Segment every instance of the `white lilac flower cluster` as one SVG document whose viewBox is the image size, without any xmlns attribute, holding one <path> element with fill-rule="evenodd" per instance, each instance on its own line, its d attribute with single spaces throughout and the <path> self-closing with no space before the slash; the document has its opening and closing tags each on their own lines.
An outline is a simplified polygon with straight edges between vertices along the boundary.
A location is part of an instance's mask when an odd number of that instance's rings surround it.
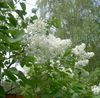
<svg viewBox="0 0 100 98">
<path fill-rule="evenodd" d="M 95 95 L 99 95 L 100 93 L 100 82 L 98 86 L 96 85 L 92 86 L 91 89 L 94 94 Z"/>
<path fill-rule="evenodd" d="M 63 40 L 54 36 L 53 34 L 46 35 L 47 25 L 48 24 L 41 19 L 38 19 L 34 21 L 34 24 L 30 24 L 27 29 L 27 32 L 31 33 L 30 34 L 30 36 L 26 36 L 25 39 L 26 41 L 28 38 L 28 48 L 26 49 L 28 54 L 31 54 L 36 56 L 39 62 L 40 61 L 45 61 L 49 59 L 51 59 L 59 55 L 59 56 L 63 55 L 64 51 L 72 45 L 70 44 L 72 44 L 70 39 L 63 39 Z"/>
<path fill-rule="evenodd" d="M 29 24 L 27 28 L 27 32 L 30 33 L 36 34 L 37 33 L 41 33 L 39 34 L 44 33 L 45 34 L 47 30 L 46 26 L 47 27 L 48 26 L 46 22 L 42 19 L 38 19 L 34 20 L 34 23 L 33 24 Z"/>
<path fill-rule="evenodd" d="M 84 66 L 85 66 L 89 63 L 89 59 L 94 56 L 94 53 L 92 52 L 86 52 L 85 50 L 86 46 L 83 42 L 81 45 L 79 45 L 72 49 L 72 52 L 78 59 L 77 63 L 76 61 L 75 64 L 77 66 L 81 66 L 79 65 Z"/>
<path fill-rule="evenodd" d="M 28 54 L 30 54 L 36 56 L 36 58 L 37 58 L 39 62 L 44 62 L 48 60 L 48 59 L 52 59 L 56 57 L 57 56 L 62 56 L 64 54 L 65 50 L 69 48 L 69 46 L 70 48 L 72 43 L 70 39 L 61 39 L 56 37 L 52 34 L 46 35 L 47 27 L 48 26 L 46 22 L 45 21 L 41 19 L 38 19 L 34 21 L 34 24 L 30 24 L 27 29 L 27 32 L 29 32 L 30 36 L 29 35 L 25 37 L 25 41 L 29 42 L 28 43 L 28 47 L 26 49 Z M 89 63 L 89 59 L 94 56 L 94 53 L 92 52 L 86 52 L 85 50 L 86 46 L 83 42 L 81 45 L 79 45 L 72 49 L 72 53 L 75 54 L 75 55 L 77 58 L 78 59 L 76 63 L 75 61 L 75 65 L 79 66 L 80 65 L 85 66 Z"/>
<path fill-rule="evenodd" d="M 60 38 L 56 38 L 54 35 L 50 34 L 48 36 L 43 34 L 42 35 L 38 34 L 36 34 L 32 36 L 31 37 L 28 49 L 29 51 L 27 52 L 36 56 L 38 60 L 44 60 L 51 59 L 57 56 L 58 55 L 63 55 L 64 51 L 71 46 L 71 40 L 69 39 L 61 40 Z"/>
</svg>

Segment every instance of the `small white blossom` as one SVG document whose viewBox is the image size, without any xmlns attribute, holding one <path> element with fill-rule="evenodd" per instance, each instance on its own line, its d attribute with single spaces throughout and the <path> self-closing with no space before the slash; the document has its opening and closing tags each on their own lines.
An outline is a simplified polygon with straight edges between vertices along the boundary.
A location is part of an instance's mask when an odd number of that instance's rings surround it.
<svg viewBox="0 0 100 98">
<path fill-rule="evenodd" d="M 92 52 L 86 52 L 85 50 L 86 46 L 83 42 L 81 45 L 79 45 L 72 49 L 72 53 L 77 57 L 78 61 L 75 62 L 76 67 L 77 66 L 81 66 L 80 65 L 84 66 L 88 65 L 89 61 L 90 58 L 94 56 L 94 53 Z"/>
<path fill-rule="evenodd" d="M 96 95 L 100 94 L 100 83 L 97 87 L 97 85 L 92 86 L 91 89 L 94 94 L 95 95 Z"/>
<path fill-rule="evenodd" d="M 86 66 L 89 62 L 89 60 L 80 60 L 77 62 L 75 62 L 75 66 Z"/>
<path fill-rule="evenodd" d="M 83 42 L 81 45 L 79 45 L 72 49 L 72 53 L 79 57 L 81 59 L 89 59 L 94 56 L 94 53 L 92 52 L 87 52 L 84 50 L 86 46 Z"/>
<path fill-rule="evenodd" d="M 58 60 L 55 62 L 59 64 L 61 62 Z"/>
<path fill-rule="evenodd" d="M 60 60 L 57 60 L 56 62 L 59 67 L 61 65 Z"/>
<path fill-rule="evenodd" d="M 65 67 L 61 66 L 56 68 L 58 69 L 58 70 L 65 73 L 65 74 L 70 76 L 71 77 L 75 76 L 74 75 L 74 74 L 71 68 L 66 69 Z"/>
<path fill-rule="evenodd" d="M 50 65 L 49 66 L 53 67 L 55 63 L 53 59 L 50 59 Z"/>
<path fill-rule="evenodd" d="M 66 91 L 68 89 L 66 88 L 68 87 L 64 86 L 63 85 L 62 90 Z"/>
<path fill-rule="evenodd" d="M 72 53 L 73 53 L 77 56 L 83 55 L 85 52 L 84 50 L 86 46 L 83 42 L 81 45 L 79 45 L 72 49 Z"/>
<path fill-rule="evenodd" d="M 40 87 L 37 87 L 35 90 L 36 93 L 40 92 Z"/>
<path fill-rule="evenodd" d="M 69 69 L 66 69 L 66 74 L 67 74 L 71 77 L 75 76 L 74 75 L 73 70 L 71 68 L 67 68 Z"/>
<path fill-rule="evenodd" d="M 61 66 L 62 67 L 58 67 L 58 70 L 62 72 L 66 72 L 66 71 L 65 67 Z"/>
<path fill-rule="evenodd" d="M 41 34 L 44 33 L 42 34 L 46 33 L 47 29 L 46 27 L 48 26 L 46 22 L 42 19 L 38 19 L 34 20 L 34 23 L 33 24 L 29 24 L 27 28 L 27 32 L 30 33 L 30 32 L 34 34 L 39 33 Z"/>
<path fill-rule="evenodd" d="M 86 54 L 86 58 L 89 59 L 94 56 L 94 53 L 92 52 L 87 52 Z"/>
<path fill-rule="evenodd" d="M 71 68 L 68 68 L 67 71 L 69 71 L 71 74 L 73 72 Z"/>
<path fill-rule="evenodd" d="M 54 65 L 55 63 L 53 59 L 50 59 L 50 63 Z"/>
</svg>

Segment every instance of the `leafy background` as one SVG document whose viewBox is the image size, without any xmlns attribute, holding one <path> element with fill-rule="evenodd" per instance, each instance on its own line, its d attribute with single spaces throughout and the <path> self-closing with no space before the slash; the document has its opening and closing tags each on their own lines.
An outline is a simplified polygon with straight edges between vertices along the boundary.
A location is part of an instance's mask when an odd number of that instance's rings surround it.
<svg viewBox="0 0 100 98">
<path fill-rule="evenodd" d="M 99 0 L 74 0 L 74 2 L 71 0 L 50 0 L 52 1 L 46 0 L 38 0 L 37 4 L 40 12 L 40 16 L 43 18 L 48 20 L 48 25 L 49 23 L 50 27 L 54 26 L 56 29 L 55 35 L 63 39 L 64 38 L 71 38 L 73 42 L 73 46 L 74 44 L 78 44 L 84 41 L 87 45 L 87 50 L 96 52 L 95 53 L 95 57 L 91 60 L 90 64 L 86 68 L 90 73 L 90 78 L 89 76 L 88 81 L 92 84 L 90 85 L 97 84 L 100 82 L 100 74 L 99 76 L 100 70 L 100 66 L 99 68 L 100 62 L 100 54 L 99 56 L 100 48 L 100 5 Z M 25 30 L 29 22 L 33 22 L 34 19 L 37 19 L 37 16 L 35 15 L 36 11 L 33 11 L 34 15 L 29 18 L 25 17 L 26 13 L 26 5 L 24 2 L 25 0 L 20 1 L 18 0 L 8 0 L 10 1 L 5 0 L 1 0 L 0 3 L 0 98 L 4 98 L 6 93 L 8 93 L 8 91 L 5 92 L 4 88 L 2 86 L 2 81 L 12 82 L 20 88 L 22 86 L 27 88 L 26 91 L 30 89 L 30 85 L 33 86 L 32 82 L 28 79 L 26 77 L 23 73 L 14 67 L 11 67 L 18 62 L 23 68 L 24 64 L 26 66 L 31 66 L 29 62 L 35 63 L 34 62 L 35 58 L 28 56 L 25 55 L 24 47 L 25 47 L 22 43 L 21 39 L 22 40 L 24 33 L 25 35 Z M 16 8 L 16 3 L 20 3 L 21 8 L 20 10 Z M 37 82 L 33 78 L 33 82 Z M 59 94 L 55 92 L 56 93 L 55 97 Z M 48 98 L 48 95 L 45 95 L 46 98 Z M 15 81 L 20 80 L 19 83 Z M 54 86 L 57 84 L 55 83 L 52 85 Z M 16 13 L 16 16 L 13 14 Z M 24 90 L 25 92 L 25 88 L 23 88 Z M 78 95 L 74 95 L 72 96 L 76 96 Z M 99 96 L 95 97 L 99 98 Z M 89 98 L 89 96 L 86 97 Z M 44 65 L 39 65 L 42 66 Z M 77 97 L 72 97 L 75 98 Z"/>
</svg>

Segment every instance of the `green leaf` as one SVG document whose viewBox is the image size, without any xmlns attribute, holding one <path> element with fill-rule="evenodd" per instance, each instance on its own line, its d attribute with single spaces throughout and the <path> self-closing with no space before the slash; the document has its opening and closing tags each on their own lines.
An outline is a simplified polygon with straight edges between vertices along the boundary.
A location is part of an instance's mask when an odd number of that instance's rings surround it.
<svg viewBox="0 0 100 98">
<path fill-rule="evenodd" d="M 11 70 L 5 70 L 5 73 L 8 77 L 10 79 L 13 81 L 16 81 L 17 79 L 12 72 L 9 71 Z"/>
<path fill-rule="evenodd" d="M 17 55 L 20 55 L 20 51 L 22 51 L 22 47 L 20 43 L 20 41 L 16 41 L 18 42 L 10 43 L 10 49 L 18 56 L 15 57 L 14 55 L 15 60 L 16 62 L 16 57 L 19 58 L 17 57 L 21 57 Z"/>
<path fill-rule="evenodd" d="M 0 98 L 5 98 L 5 92 L 3 87 L 1 85 L 0 87 Z"/>
<path fill-rule="evenodd" d="M 8 33 L 9 33 L 14 37 L 16 37 L 17 33 L 18 35 L 20 31 L 19 29 L 9 29 L 5 31 Z"/>
<path fill-rule="evenodd" d="M 33 20 L 37 19 L 39 18 L 35 15 L 30 18 Z"/>
<path fill-rule="evenodd" d="M 15 5 L 13 1 L 14 0 L 10 0 L 9 5 L 12 9 L 15 9 Z"/>
<path fill-rule="evenodd" d="M 14 67 L 10 68 L 9 67 L 10 72 L 16 75 L 18 75 L 18 70 Z"/>
<path fill-rule="evenodd" d="M 22 21 L 22 24 L 23 28 L 26 28 L 28 24 L 26 22 Z"/>
<path fill-rule="evenodd" d="M 22 16 L 26 15 L 26 12 L 22 10 L 18 10 L 14 11 L 23 19 L 25 18 Z"/>
<path fill-rule="evenodd" d="M 18 76 L 21 80 L 26 81 L 26 78 L 24 74 L 20 71 L 18 72 Z"/>
<path fill-rule="evenodd" d="M 32 9 L 32 13 L 35 13 L 36 15 L 37 10 L 38 9 L 34 8 Z"/>
<path fill-rule="evenodd" d="M 22 38 L 24 34 L 24 30 L 19 30 L 21 31 L 15 31 L 17 32 L 14 37 L 15 38 L 11 38 L 9 37 L 7 38 L 10 43 L 14 43 L 20 41 Z"/>
<path fill-rule="evenodd" d="M 20 70 L 18 74 L 19 75 L 17 75 L 19 79 L 20 79 L 25 83 L 22 85 L 29 84 L 27 85 L 32 85 L 30 80 L 26 78 L 26 77 Z"/>
<path fill-rule="evenodd" d="M 4 65 L 0 60 L 0 68 L 3 67 L 4 67 Z"/>
<path fill-rule="evenodd" d="M 32 65 L 35 61 L 36 59 L 32 56 L 24 56 L 22 60 L 21 61 L 21 66 L 25 66 L 24 65 L 28 66 L 32 66 Z"/>
<path fill-rule="evenodd" d="M 20 3 L 21 6 L 24 11 L 26 10 L 26 6 L 25 3 Z"/>
<path fill-rule="evenodd" d="M 1 15 L 0 18 L 0 19 L 2 22 L 5 18 L 5 16 Z"/>
<path fill-rule="evenodd" d="M 89 76 L 89 72 L 83 69 L 81 71 L 81 76 L 85 77 Z"/>
<path fill-rule="evenodd" d="M 61 25 L 59 19 L 55 18 L 57 17 L 52 17 L 52 23 L 55 27 L 59 28 Z"/>
<path fill-rule="evenodd" d="M 0 25 L 0 29 L 2 30 L 2 29 L 6 30 L 4 29 L 8 29 L 8 27 L 3 25 Z"/>
<path fill-rule="evenodd" d="M 71 53 L 71 49 L 67 49 L 64 54 L 63 56 L 66 57 L 64 56 L 69 56 Z"/>
<path fill-rule="evenodd" d="M 3 25 L 0 25 L 0 33 L 2 32 L 2 34 L 3 36 L 7 36 L 5 35 L 6 34 L 6 30 L 8 30 L 8 27 Z M 0 34 L 1 35 L 1 34 Z M 1 37 L 1 36 L 0 37 Z"/>
<path fill-rule="evenodd" d="M 0 2 L 0 8 L 8 8 L 7 4 L 5 3 L 7 2 Z"/>
<path fill-rule="evenodd" d="M 7 14 L 9 15 L 9 18 L 8 18 L 11 24 L 16 27 L 17 25 L 17 21 L 11 13 Z"/>
</svg>

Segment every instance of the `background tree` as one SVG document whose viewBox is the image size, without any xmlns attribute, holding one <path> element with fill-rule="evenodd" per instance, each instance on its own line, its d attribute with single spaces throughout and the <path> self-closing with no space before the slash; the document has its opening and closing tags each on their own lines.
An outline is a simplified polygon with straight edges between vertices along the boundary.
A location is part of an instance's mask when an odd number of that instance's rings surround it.
<svg viewBox="0 0 100 98">
<path fill-rule="evenodd" d="M 40 14 L 41 17 L 46 18 L 49 20 L 49 23 L 52 23 L 55 28 L 56 26 L 56 35 L 62 38 L 71 38 L 74 44 L 83 42 L 87 44 L 88 47 L 86 48 L 89 50 L 91 50 L 95 52 L 95 57 L 91 62 L 89 67 L 88 65 L 88 70 L 92 70 L 94 71 L 96 67 L 99 67 L 100 63 L 99 59 L 100 59 L 99 53 L 100 47 L 100 9 L 100 1 L 98 0 L 38 0 L 37 3 L 39 8 Z"/>
</svg>

